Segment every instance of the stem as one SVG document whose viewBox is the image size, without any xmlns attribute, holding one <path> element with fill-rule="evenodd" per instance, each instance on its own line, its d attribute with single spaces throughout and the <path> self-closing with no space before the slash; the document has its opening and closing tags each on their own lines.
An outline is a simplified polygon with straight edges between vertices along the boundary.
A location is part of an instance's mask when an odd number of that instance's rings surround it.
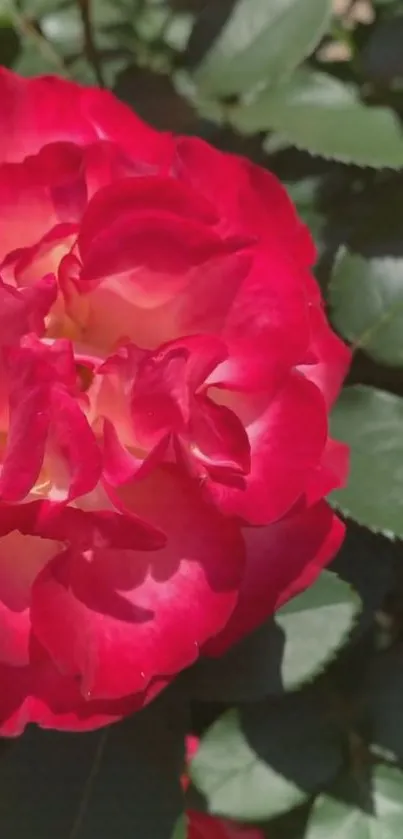
<svg viewBox="0 0 403 839">
<path fill-rule="evenodd" d="M 101 733 L 89 775 L 85 784 L 81 801 L 71 831 L 69 835 L 69 839 L 78 839 L 79 835 L 81 831 L 95 781 L 99 772 L 103 758 L 109 732 L 107 727 Z"/>
<path fill-rule="evenodd" d="M 83 26 L 84 46 L 84 50 L 89 63 L 90 63 L 93 68 L 99 87 L 105 87 L 105 81 L 103 75 L 100 57 L 94 41 L 91 16 L 90 0 L 78 0 L 79 7 Z"/>
</svg>

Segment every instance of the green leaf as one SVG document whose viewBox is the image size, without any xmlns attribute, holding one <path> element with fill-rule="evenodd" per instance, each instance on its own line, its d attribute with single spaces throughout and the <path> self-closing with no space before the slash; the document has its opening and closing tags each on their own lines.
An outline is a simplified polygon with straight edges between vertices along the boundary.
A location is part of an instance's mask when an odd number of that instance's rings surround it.
<svg viewBox="0 0 403 839">
<path fill-rule="evenodd" d="M 275 695 L 294 690 L 313 680 L 335 656 L 347 639 L 359 612 L 360 602 L 348 584 L 329 571 L 324 571 L 313 585 L 278 611 L 274 621 L 269 621 L 219 659 L 202 659 L 184 676 L 186 687 L 193 698 L 210 701 L 237 702 L 254 701 L 269 695 Z"/>
<path fill-rule="evenodd" d="M 292 599 L 277 613 L 276 621 L 282 630 L 286 639 L 282 664 L 283 681 L 288 690 L 297 688 L 306 681 L 311 680 L 322 672 L 324 668 L 334 657 L 347 640 L 360 610 L 360 600 L 350 586 L 330 571 L 323 571 L 317 581 L 299 596 Z"/>
<path fill-rule="evenodd" d="M 269 702 L 264 702 L 229 710 L 208 730 L 190 767 L 193 782 L 206 798 L 210 813 L 244 821 L 263 821 L 282 814 L 304 802 L 316 789 L 330 782 L 339 770 L 342 760 L 342 750 L 339 738 L 313 691 Z"/>
<path fill-rule="evenodd" d="M 396 759 L 403 764 L 403 647 L 401 643 L 396 648 L 380 653 L 373 658 L 367 680 L 363 687 L 363 700 L 371 734 L 371 743 L 375 753 L 389 760 Z"/>
<path fill-rule="evenodd" d="M 356 90 L 331 76 L 302 67 L 288 80 L 274 89 L 267 89 L 249 103 L 233 108 L 229 115 L 230 122 L 237 130 L 248 134 L 270 129 L 278 132 L 285 141 L 312 154 L 358 165 L 379 168 L 401 168 L 403 164 L 403 133 L 398 118 L 387 107 L 369 107 L 361 102 Z"/>
<path fill-rule="evenodd" d="M 304 839 L 396 839 L 403 834 L 403 774 L 395 768 L 380 765 L 374 767 L 370 781 L 366 788 L 346 777 L 326 793 L 319 796 L 315 802 L 309 817 Z"/>
<path fill-rule="evenodd" d="M 184 759 L 184 739 L 186 724 L 179 702 L 169 692 L 127 721 L 96 733 L 64 734 L 31 729 L 18 740 L 7 743 L 0 752 L 0 783 L 2 791 L 0 806 L 1 836 L 22 839 L 59 837 L 63 839 L 99 839 L 104 836 L 122 839 L 173 839 L 173 832 L 183 811 L 183 801 L 179 781 Z"/>
<path fill-rule="evenodd" d="M 55 48 L 60 50 L 64 54 L 69 54 L 77 51 L 81 52 L 81 47 L 83 39 L 83 26 L 78 6 L 75 5 L 70 8 L 54 11 L 43 17 L 41 21 L 41 30 L 46 39 L 50 41 L 54 44 Z"/>
<path fill-rule="evenodd" d="M 67 69 L 63 67 L 62 61 L 61 57 L 57 57 L 56 51 L 44 49 L 33 40 L 26 38 L 21 44 L 21 48 L 17 59 L 13 65 L 13 70 L 21 75 L 29 77 L 44 74 L 49 74 L 67 77 L 69 75 Z"/>
<path fill-rule="evenodd" d="M 333 321 L 339 332 L 357 348 L 363 349 L 378 362 L 390 365 L 403 365 L 403 258 L 380 257 L 368 259 L 343 249 L 336 262 L 329 290 Z"/>
<path fill-rule="evenodd" d="M 182 815 L 178 820 L 175 826 L 171 839 L 187 839 L 187 820 L 185 815 Z"/>
<path fill-rule="evenodd" d="M 298 214 L 304 223 L 308 226 L 320 253 L 324 249 L 324 230 L 326 221 L 324 215 L 319 210 L 317 206 L 317 195 L 322 179 L 320 176 L 304 177 L 297 181 L 283 183 L 290 197 L 297 209 Z"/>
<path fill-rule="evenodd" d="M 290 72 L 312 51 L 326 30 L 330 19 L 331 5 L 330 0 L 261 0 L 238 0 L 228 22 L 196 72 L 196 81 L 208 94 L 226 95 L 246 92 L 257 83 L 263 80 L 273 85 Z"/>
<path fill-rule="evenodd" d="M 390 537 L 403 537 L 403 398 L 370 387 L 357 385 L 345 389 L 334 409 L 331 419 L 332 436 L 347 443 L 351 448 L 351 462 L 350 475 L 347 487 L 332 494 L 331 501 L 346 515 L 375 532 L 381 532 Z"/>
</svg>

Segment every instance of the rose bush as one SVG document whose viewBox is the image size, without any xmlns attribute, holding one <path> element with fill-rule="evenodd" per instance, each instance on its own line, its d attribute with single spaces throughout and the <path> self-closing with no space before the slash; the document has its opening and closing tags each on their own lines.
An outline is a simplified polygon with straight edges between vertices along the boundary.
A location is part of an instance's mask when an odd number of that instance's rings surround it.
<svg viewBox="0 0 403 839">
<path fill-rule="evenodd" d="M 347 464 L 346 448 L 328 438 L 327 416 L 349 364 L 349 353 L 327 324 L 319 291 L 311 275 L 315 247 L 281 186 L 273 176 L 243 159 L 221 153 L 199 140 L 156 133 L 108 93 L 49 77 L 27 80 L 0 70 L 1 357 L 0 590 L 1 734 L 16 735 L 32 720 L 44 727 L 81 730 L 104 725 L 144 705 L 199 654 L 219 655 L 315 578 L 342 542 L 343 528 L 323 498 L 344 480 Z"/>
</svg>

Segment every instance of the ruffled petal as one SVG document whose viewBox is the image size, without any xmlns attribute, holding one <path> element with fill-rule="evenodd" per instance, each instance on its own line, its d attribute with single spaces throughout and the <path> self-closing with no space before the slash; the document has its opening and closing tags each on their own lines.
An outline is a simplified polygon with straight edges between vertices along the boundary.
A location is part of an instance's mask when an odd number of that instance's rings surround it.
<svg viewBox="0 0 403 839">
<path fill-rule="evenodd" d="M 208 198 L 219 211 L 221 229 L 226 233 L 249 233 L 268 244 L 272 242 L 281 242 L 283 248 L 289 250 L 300 265 L 310 266 L 315 263 L 315 248 L 308 229 L 300 221 L 286 191 L 274 175 L 243 158 L 228 154 L 224 154 L 198 138 L 178 137 L 176 144 L 175 172 L 180 179 L 189 184 L 200 194 Z"/>
<path fill-rule="evenodd" d="M 218 656 L 262 623 L 288 600 L 314 583 L 320 572 L 332 559 L 341 545 L 344 535 L 344 526 L 325 502 L 321 502 L 309 508 L 296 509 L 285 518 L 269 526 L 258 528 L 248 528 L 244 530 L 247 554 L 246 567 L 238 603 L 228 624 L 220 635 L 207 644 L 206 650 L 209 655 Z"/>
<path fill-rule="evenodd" d="M 49 494 L 68 500 L 91 491 L 97 483 L 101 475 L 102 463 L 100 450 L 88 422 L 76 400 L 76 375 L 71 345 L 64 341 L 55 342 L 51 347 L 43 344 L 32 336 L 26 336 L 18 347 L 11 347 L 7 357 L 10 393 L 10 425 L 0 478 L 0 495 L 3 501 L 15 502 L 23 499 L 35 484 L 44 465 L 47 470 L 43 480 L 50 485 Z"/>
<path fill-rule="evenodd" d="M 306 490 L 306 500 L 308 504 L 312 504 L 323 498 L 336 489 L 344 487 L 347 484 L 349 471 L 349 448 L 346 444 L 328 438 L 321 462 L 308 480 Z"/>
<path fill-rule="evenodd" d="M 59 667 L 69 674 L 79 676 L 83 696 L 99 699 L 115 699 L 130 693 L 142 692 L 152 680 L 163 675 L 170 677 L 197 659 L 200 646 L 225 625 L 237 601 L 237 592 L 243 572 L 243 546 L 238 527 L 234 522 L 224 520 L 209 506 L 204 504 L 196 487 L 174 470 L 159 470 L 119 492 L 126 507 L 162 529 L 167 537 L 167 546 L 155 554 L 143 555 L 136 550 L 116 551 L 94 548 L 91 553 L 60 558 L 38 578 L 34 587 L 32 613 L 34 631 Z"/>
<path fill-rule="evenodd" d="M 318 386 L 324 395 L 328 408 L 332 406 L 340 391 L 343 381 L 347 374 L 351 361 L 351 351 L 338 337 L 331 329 L 321 308 L 317 307 L 310 307 L 310 326 L 311 334 L 310 351 L 313 355 L 312 363 L 298 366 L 302 373 Z"/>
<path fill-rule="evenodd" d="M 321 393 L 313 384 L 294 372 L 285 379 L 266 404 L 259 409 L 259 400 L 255 398 L 247 399 L 245 394 L 231 399 L 229 403 L 243 422 L 248 435 L 251 453 L 251 467 L 247 476 L 239 477 L 237 486 L 226 484 L 222 481 L 206 478 L 204 485 L 205 491 L 224 514 L 239 516 L 251 524 L 262 525 L 274 521 L 284 515 L 304 492 L 307 481 L 320 462 L 327 438 L 327 420 L 324 402 Z"/>
<path fill-rule="evenodd" d="M 20 667 L 16 666 L 0 665 L 0 677 L 2 688 L 0 696 L 0 735 L 4 737 L 15 737 L 21 735 L 28 724 L 34 723 L 45 729 L 76 732 L 93 730 L 110 724 L 136 711 L 148 702 L 161 689 L 165 686 L 164 682 L 152 687 L 150 692 L 120 699 L 115 702 L 100 702 L 84 701 L 76 679 L 61 673 L 56 667 L 36 639 L 32 637 L 30 645 L 30 664 Z"/>
<path fill-rule="evenodd" d="M 20 290 L 16 289 L 0 280 L 0 343 L 9 345 L 17 342 L 25 334 L 32 331 L 41 336 L 45 328 L 44 320 L 57 296 L 57 285 L 54 275 L 50 274 L 45 276 L 32 286 Z"/>
</svg>

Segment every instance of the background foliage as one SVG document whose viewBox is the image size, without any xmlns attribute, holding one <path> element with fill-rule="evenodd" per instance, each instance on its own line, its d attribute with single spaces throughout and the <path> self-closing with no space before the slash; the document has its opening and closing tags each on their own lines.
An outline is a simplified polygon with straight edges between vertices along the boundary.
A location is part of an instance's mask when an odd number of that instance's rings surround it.
<svg viewBox="0 0 403 839">
<path fill-rule="evenodd" d="M 317 273 L 334 327 L 354 348 L 351 376 L 333 414 L 334 435 L 352 445 L 352 467 L 350 485 L 330 500 L 348 522 L 348 538 L 339 556 L 313 588 L 291 602 L 268 623 L 219 662 L 201 661 L 150 707 L 122 725 L 92 735 L 62 735 L 31 730 L 16 743 L 0 743 L 0 827 L 3 838 L 86 839 L 114 836 L 118 839 L 184 839 L 185 824 L 181 817 L 186 806 L 262 826 L 269 839 L 393 839 L 403 833 L 403 396 L 403 1 L 393 0 L 92 0 L 0 0 L 0 62 L 26 75 L 51 73 L 108 87 L 158 128 L 200 135 L 221 148 L 242 153 L 278 173 L 314 235 L 318 246 Z M 179 780 L 184 758 L 184 734 L 191 729 L 201 736 L 201 748 L 191 767 L 192 783 L 183 801 Z"/>
</svg>

